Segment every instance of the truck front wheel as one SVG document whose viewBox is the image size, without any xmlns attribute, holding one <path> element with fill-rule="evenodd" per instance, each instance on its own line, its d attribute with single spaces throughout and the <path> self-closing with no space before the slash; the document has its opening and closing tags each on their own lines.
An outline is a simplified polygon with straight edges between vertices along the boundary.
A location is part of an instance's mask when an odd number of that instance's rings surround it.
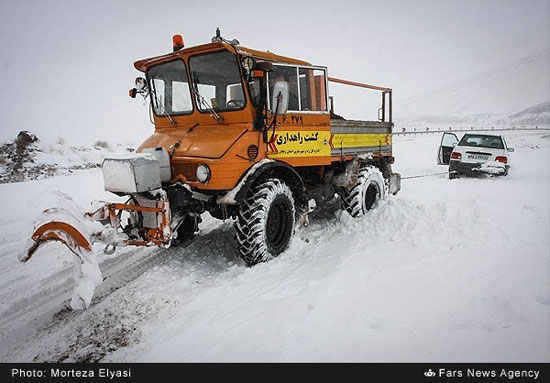
<svg viewBox="0 0 550 383">
<path fill-rule="evenodd" d="M 239 206 L 236 224 L 236 230 L 237 248 L 241 257 L 247 264 L 252 265 L 265 261 L 277 256 L 287 249 L 294 230 L 295 220 L 295 205 L 293 196 L 290 187 L 280 179 L 266 179 L 253 186 Z"/>
<path fill-rule="evenodd" d="M 367 166 L 360 169 L 355 185 L 349 189 L 344 189 L 340 192 L 342 200 L 342 208 L 348 212 L 353 217 L 361 217 L 371 210 L 378 201 L 384 197 L 385 190 L 384 187 L 384 179 L 380 170 L 373 166 Z"/>
<path fill-rule="evenodd" d="M 198 226 L 202 221 L 201 217 L 199 216 L 186 215 L 179 224 L 177 231 L 177 237 L 175 241 L 174 240 L 174 245 L 180 245 L 194 238 L 194 234 L 198 231 Z"/>
</svg>

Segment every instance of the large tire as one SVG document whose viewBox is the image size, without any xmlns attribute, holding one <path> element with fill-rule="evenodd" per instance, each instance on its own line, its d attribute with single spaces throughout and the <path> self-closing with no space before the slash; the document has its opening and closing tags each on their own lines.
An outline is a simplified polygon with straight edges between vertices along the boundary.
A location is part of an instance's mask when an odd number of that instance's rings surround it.
<svg viewBox="0 0 550 383">
<path fill-rule="evenodd" d="M 360 217 L 364 215 L 375 206 L 375 204 L 385 196 L 384 178 L 379 169 L 373 166 L 367 166 L 360 169 L 358 174 L 357 181 L 353 187 L 341 190 L 342 208 L 348 212 L 353 217 Z"/>
<path fill-rule="evenodd" d="M 291 189 L 280 179 L 266 179 L 253 186 L 239 206 L 236 224 L 236 232 L 237 248 L 241 257 L 247 264 L 252 265 L 274 258 L 287 249 L 294 230 L 295 220 L 295 204 Z"/>
</svg>

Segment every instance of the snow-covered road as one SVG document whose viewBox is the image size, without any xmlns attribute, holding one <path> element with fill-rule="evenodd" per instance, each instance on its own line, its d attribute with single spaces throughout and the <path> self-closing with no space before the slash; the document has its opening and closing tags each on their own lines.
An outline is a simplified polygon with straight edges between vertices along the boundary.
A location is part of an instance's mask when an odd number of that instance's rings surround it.
<svg viewBox="0 0 550 383">
<path fill-rule="evenodd" d="M 298 230 L 288 251 L 273 261 L 249 269 L 236 255 L 232 223 L 206 219 L 198 238 L 185 248 L 158 249 L 125 249 L 110 256 L 99 255 L 104 276 L 108 277 L 89 309 L 81 313 L 62 310 L 71 292 L 72 259 L 68 250 L 52 243 L 42 248 L 28 264 L 20 265 L 15 254 L 30 231 L 34 217 L 52 201 L 48 190 L 60 189 L 85 205 L 93 199 L 113 199 L 102 191 L 102 179 L 99 170 L 85 171 L 72 176 L 25 183 L 0 185 L 2 194 L 0 226 L 0 361 L 336 361 L 435 362 L 550 361 L 550 268 L 550 134 L 542 132 L 518 132 L 506 134 L 508 144 L 517 150 L 512 155 L 512 168 L 507 178 L 448 180 L 446 175 L 404 180 L 400 194 L 388 198 L 366 217 L 356 220 L 336 210 Z M 434 163 L 440 135 L 395 138 L 395 170 L 406 176 L 443 172 L 447 169 Z"/>
</svg>

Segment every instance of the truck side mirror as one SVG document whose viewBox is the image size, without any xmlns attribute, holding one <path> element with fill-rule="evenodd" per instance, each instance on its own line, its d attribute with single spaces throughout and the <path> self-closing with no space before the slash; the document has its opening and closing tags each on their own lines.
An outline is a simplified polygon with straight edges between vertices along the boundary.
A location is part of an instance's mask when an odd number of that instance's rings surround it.
<svg viewBox="0 0 550 383">
<path fill-rule="evenodd" d="M 146 80 L 142 77 L 137 77 L 135 80 L 135 85 L 136 87 L 129 90 L 129 95 L 131 98 L 135 98 L 137 94 L 141 95 L 145 98 L 148 92 Z"/>
<path fill-rule="evenodd" d="M 146 89 L 147 84 L 146 80 L 142 77 L 137 77 L 135 80 L 135 85 L 137 89 L 138 90 L 140 91 Z"/>
<path fill-rule="evenodd" d="M 286 113 L 288 109 L 289 99 L 289 84 L 285 81 L 279 81 L 274 84 L 272 95 L 272 100 L 271 105 L 273 112 L 277 115 L 281 115 Z"/>
</svg>

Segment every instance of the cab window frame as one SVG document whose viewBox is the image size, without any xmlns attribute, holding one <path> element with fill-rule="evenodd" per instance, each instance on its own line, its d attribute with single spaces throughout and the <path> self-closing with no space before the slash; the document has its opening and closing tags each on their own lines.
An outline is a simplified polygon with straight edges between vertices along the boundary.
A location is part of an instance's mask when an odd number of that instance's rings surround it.
<svg viewBox="0 0 550 383">
<path fill-rule="evenodd" d="M 156 117 L 161 118 L 167 118 L 169 113 L 170 116 L 181 116 L 190 115 L 194 113 L 195 109 L 194 97 L 191 87 L 188 64 L 184 59 L 180 57 L 156 63 L 147 68 L 145 74 L 146 81 L 149 88 L 151 105 L 151 109 Z M 179 61 L 183 62 L 185 70 L 185 75 L 187 82 L 191 104 L 191 108 L 189 111 L 179 112 L 175 112 L 171 110 L 168 114 L 166 113 L 158 114 L 155 109 L 156 109 L 154 104 L 158 101 L 154 99 L 153 84 L 153 78 L 149 76 L 150 70 L 158 66 L 174 62 Z M 163 103 L 163 109 L 165 109 L 165 105 Z"/>
<path fill-rule="evenodd" d="M 298 93 L 297 92 L 298 102 L 298 106 L 300 110 L 294 110 L 288 109 L 286 113 L 299 114 L 330 114 L 329 108 L 328 75 L 328 71 L 327 67 L 320 66 L 306 65 L 283 63 L 277 62 L 273 62 L 273 66 L 287 67 L 291 67 L 296 68 L 296 73 Z M 300 76 L 300 69 L 319 70 L 324 72 L 325 99 L 325 110 L 307 111 L 301 110 L 302 108 Z M 267 72 L 267 77 L 268 89 L 267 106 L 270 111 L 271 109 L 271 100 L 272 96 L 270 93 L 270 72 Z"/>
<path fill-rule="evenodd" d="M 244 88 L 245 88 L 245 82 L 243 76 L 242 61 L 240 56 L 227 49 L 219 49 L 212 51 L 199 53 L 191 55 L 187 57 L 188 69 L 188 75 L 190 82 L 190 89 L 193 103 L 196 104 L 196 110 L 202 114 L 209 114 L 209 110 L 204 110 L 200 107 L 196 96 L 193 91 L 193 77 L 191 65 L 191 60 L 196 57 L 217 54 L 224 52 L 231 54 L 234 58 L 238 69 L 239 81 L 243 90 L 244 100 L 244 104 L 240 108 L 224 109 L 216 108 L 213 104 L 212 107 L 218 113 L 227 113 L 241 111 L 248 107 L 248 95 Z M 226 84 L 225 86 L 239 84 L 236 82 Z M 205 100 L 210 104 L 211 104 L 211 100 Z M 197 84 L 200 85 L 209 85 L 207 84 Z M 227 92 L 227 89 L 223 90 Z"/>
</svg>

